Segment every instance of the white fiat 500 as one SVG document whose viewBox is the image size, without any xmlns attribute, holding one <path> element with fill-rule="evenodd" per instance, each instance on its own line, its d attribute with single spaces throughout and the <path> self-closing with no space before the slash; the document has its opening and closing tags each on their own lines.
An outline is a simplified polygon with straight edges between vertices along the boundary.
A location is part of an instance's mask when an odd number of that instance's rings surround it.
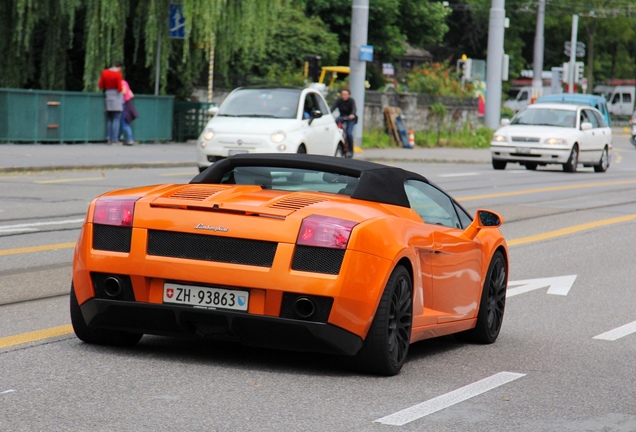
<svg viewBox="0 0 636 432">
<path fill-rule="evenodd" d="M 612 145 L 612 132 L 600 112 L 596 109 L 589 106 L 564 104 L 536 103 L 527 107 L 515 115 L 510 122 L 506 119 L 502 120 L 502 127 L 495 132 L 490 145 L 493 168 L 497 170 L 505 169 L 506 165 L 511 162 L 518 163 L 530 170 L 534 170 L 540 165 L 561 164 L 565 172 L 575 172 L 579 164 L 585 167 L 593 167 L 596 172 L 605 172 L 610 164 Z"/>
<path fill-rule="evenodd" d="M 208 122 L 197 141 L 197 163 L 200 171 L 204 170 L 216 161 L 236 154 L 249 153 L 305 153 L 343 157 L 345 155 L 342 131 L 338 126 L 323 96 L 313 88 L 242 87 L 234 90 L 223 102 L 215 115 Z"/>
</svg>

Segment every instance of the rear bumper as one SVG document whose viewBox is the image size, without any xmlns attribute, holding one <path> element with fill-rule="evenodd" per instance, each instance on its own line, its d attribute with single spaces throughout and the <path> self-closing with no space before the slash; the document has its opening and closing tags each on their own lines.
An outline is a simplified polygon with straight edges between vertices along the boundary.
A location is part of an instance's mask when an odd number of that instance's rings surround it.
<svg viewBox="0 0 636 432">
<path fill-rule="evenodd" d="M 202 309 L 180 306 L 154 304 L 93 298 L 84 303 L 81 307 L 82 314 L 89 327 L 119 330 L 137 333 L 182 337 L 201 337 L 222 340 L 236 341 L 246 345 L 300 351 L 317 352 L 346 355 L 355 355 L 362 346 L 362 338 L 330 324 L 220 310 Z"/>
</svg>

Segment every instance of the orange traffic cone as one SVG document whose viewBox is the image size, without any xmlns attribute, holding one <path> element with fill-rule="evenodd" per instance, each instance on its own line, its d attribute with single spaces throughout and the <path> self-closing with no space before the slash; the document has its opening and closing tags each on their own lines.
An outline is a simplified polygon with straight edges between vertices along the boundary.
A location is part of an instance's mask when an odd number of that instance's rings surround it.
<svg viewBox="0 0 636 432">
<path fill-rule="evenodd" d="M 414 146 L 415 148 L 415 142 L 414 131 L 412 128 L 409 133 L 408 144 L 409 142 L 409 147 L 413 148 Z"/>
</svg>

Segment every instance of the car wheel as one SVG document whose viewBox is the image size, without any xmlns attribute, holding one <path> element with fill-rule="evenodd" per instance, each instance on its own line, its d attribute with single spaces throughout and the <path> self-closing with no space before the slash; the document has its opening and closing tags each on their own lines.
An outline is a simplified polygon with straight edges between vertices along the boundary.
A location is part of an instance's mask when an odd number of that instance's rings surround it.
<svg viewBox="0 0 636 432">
<path fill-rule="evenodd" d="M 489 266 L 483 289 L 475 328 L 461 333 L 457 334 L 458 339 L 469 342 L 483 344 L 492 344 L 497 338 L 501 328 L 504 313 L 507 287 L 507 265 L 502 251 L 497 251 L 494 255 Z"/>
<path fill-rule="evenodd" d="M 83 316 L 72 284 L 70 295 L 70 314 L 72 326 L 77 337 L 84 342 L 92 344 L 106 345 L 127 347 L 135 345 L 141 338 L 142 334 L 114 330 L 100 329 L 94 329 L 87 326 Z"/>
<path fill-rule="evenodd" d="M 354 359 L 358 370 L 368 373 L 390 376 L 397 375 L 400 371 L 405 361 L 409 349 L 412 323 L 412 281 L 409 273 L 403 266 L 399 266 L 394 269 L 387 283 L 371 326 L 363 346 Z"/>
<path fill-rule="evenodd" d="M 208 168 L 206 167 L 198 167 L 199 173 L 200 173 L 206 170 Z"/>
<path fill-rule="evenodd" d="M 492 165 L 495 170 L 503 170 L 506 168 L 507 162 L 505 161 L 497 160 L 493 159 L 492 161 Z"/>
<path fill-rule="evenodd" d="M 610 163 L 609 158 L 608 150 L 605 146 L 602 153 L 601 158 L 598 164 L 594 165 L 594 171 L 597 172 L 605 172 L 608 168 Z"/>
<path fill-rule="evenodd" d="M 346 156 L 341 143 L 338 144 L 334 157 L 340 157 L 344 158 Z"/>
<path fill-rule="evenodd" d="M 526 163 L 525 166 L 526 169 L 529 170 L 536 170 L 538 165 L 537 163 Z"/>
<path fill-rule="evenodd" d="M 297 152 L 299 154 L 305 154 L 307 153 L 306 146 L 305 148 L 304 144 L 301 144 L 298 149 Z"/>
<path fill-rule="evenodd" d="M 572 173 L 576 172 L 578 164 L 578 160 L 579 152 L 578 148 L 575 144 L 572 149 L 570 156 L 568 160 L 563 166 L 563 170 L 566 172 Z"/>
</svg>

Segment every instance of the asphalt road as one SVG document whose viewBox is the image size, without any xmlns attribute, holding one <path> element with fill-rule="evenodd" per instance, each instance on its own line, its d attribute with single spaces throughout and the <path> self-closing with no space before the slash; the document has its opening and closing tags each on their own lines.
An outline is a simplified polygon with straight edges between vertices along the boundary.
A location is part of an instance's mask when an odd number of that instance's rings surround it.
<svg viewBox="0 0 636 432">
<path fill-rule="evenodd" d="M 68 296 L 73 246 L 87 205 L 97 194 L 111 189 L 146 184 L 187 181 L 197 172 L 193 164 L 97 169 L 101 155 L 82 159 L 91 169 L 20 172 L 5 171 L 0 178 L 0 431 L 72 431 L 395 431 L 636 431 L 636 379 L 633 360 L 636 353 L 636 304 L 634 246 L 636 239 L 636 151 L 623 136 L 615 139 L 615 159 L 607 173 L 598 174 L 587 168 L 570 175 L 553 166 L 529 172 L 513 165 L 504 171 L 494 171 L 488 163 L 474 158 L 442 163 L 440 159 L 385 157 L 388 162 L 422 173 L 460 200 L 467 209 L 491 208 L 504 216 L 502 231 L 510 244 L 510 283 L 503 328 L 497 343 L 487 346 L 467 345 L 447 336 L 414 344 L 402 373 L 390 379 L 354 374 L 342 368 L 337 357 L 251 348 L 231 344 L 146 337 L 132 350 L 85 345 L 69 333 Z"/>
</svg>

